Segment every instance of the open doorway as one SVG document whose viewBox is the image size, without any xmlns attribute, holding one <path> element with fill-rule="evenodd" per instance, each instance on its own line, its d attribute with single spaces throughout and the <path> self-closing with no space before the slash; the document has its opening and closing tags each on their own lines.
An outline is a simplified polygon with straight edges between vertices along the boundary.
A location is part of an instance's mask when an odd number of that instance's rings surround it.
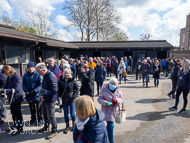
<svg viewBox="0 0 190 143">
<path fill-rule="evenodd" d="M 124 57 L 125 55 L 128 59 L 130 55 L 133 59 L 133 51 L 126 51 L 125 53 L 124 51 Z"/>
<path fill-rule="evenodd" d="M 43 51 L 35 51 L 35 62 L 37 63 L 45 61 L 44 60 Z M 40 61 L 40 57 L 41 59 L 43 61 Z"/>
<path fill-rule="evenodd" d="M 160 59 L 166 59 L 167 57 L 167 51 L 157 51 L 157 58 Z"/>
<path fill-rule="evenodd" d="M 93 52 L 93 57 L 101 57 L 101 51 L 95 51 L 97 52 Z"/>
</svg>

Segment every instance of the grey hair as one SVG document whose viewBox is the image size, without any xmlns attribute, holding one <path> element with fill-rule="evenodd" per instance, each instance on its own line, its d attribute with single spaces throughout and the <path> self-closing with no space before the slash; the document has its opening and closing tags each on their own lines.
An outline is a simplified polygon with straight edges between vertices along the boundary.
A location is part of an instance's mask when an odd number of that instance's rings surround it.
<svg viewBox="0 0 190 143">
<path fill-rule="evenodd" d="M 70 68 L 65 68 L 63 72 L 63 79 L 65 75 L 66 70 L 67 71 L 68 70 L 71 74 L 69 78 L 72 78 L 72 73 Z"/>
<path fill-rule="evenodd" d="M 38 63 L 35 68 L 37 71 L 37 69 L 41 71 L 43 70 L 47 70 L 47 68 L 45 64 L 46 63 Z"/>
<path fill-rule="evenodd" d="M 55 59 L 54 58 L 50 58 L 49 61 L 52 60 L 55 62 Z"/>
<path fill-rule="evenodd" d="M 70 65 L 68 64 L 64 64 L 63 69 L 69 68 L 70 70 Z"/>
<path fill-rule="evenodd" d="M 93 58 L 91 56 L 89 59 L 93 60 Z"/>
<path fill-rule="evenodd" d="M 146 61 L 147 63 L 147 60 L 145 60 L 142 62 Z"/>
<path fill-rule="evenodd" d="M 189 60 L 185 59 L 184 61 L 183 59 L 182 68 L 184 72 L 184 73 L 188 73 L 189 71 Z"/>
<path fill-rule="evenodd" d="M 150 60 L 150 57 L 147 57 L 148 60 Z"/>
<path fill-rule="evenodd" d="M 111 78 L 109 81 L 109 83 L 113 83 L 112 82 L 116 83 L 116 85 L 118 85 L 118 81 L 117 78 Z"/>
</svg>

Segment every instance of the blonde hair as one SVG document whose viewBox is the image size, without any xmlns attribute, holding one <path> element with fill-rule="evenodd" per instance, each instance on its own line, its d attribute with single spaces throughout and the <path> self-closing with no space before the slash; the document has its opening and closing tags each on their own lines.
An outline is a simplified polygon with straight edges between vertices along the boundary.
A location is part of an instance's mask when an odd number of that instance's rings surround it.
<svg viewBox="0 0 190 143">
<path fill-rule="evenodd" d="M 1 72 L 4 74 L 5 74 L 10 77 L 11 76 L 15 73 L 17 72 L 13 69 L 15 68 L 10 67 L 12 66 L 7 65 L 3 67 Z"/>
<path fill-rule="evenodd" d="M 183 60 L 182 64 L 182 68 L 184 73 L 188 73 L 189 71 L 189 62 L 186 58 L 185 60 Z"/>
<path fill-rule="evenodd" d="M 71 73 L 71 69 L 70 68 L 66 68 L 65 70 L 64 68 L 63 75 L 64 78 L 66 71 L 69 71 L 70 76 L 68 77 L 72 77 Z"/>
<path fill-rule="evenodd" d="M 82 95 L 84 96 L 81 96 L 75 99 L 74 102 L 76 114 L 76 117 L 83 119 L 85 119 L 94 115 L 95 115 L 96 111 L 96 108 L 94 103 L 91 97 L 86 95 Z"/>
</svg>

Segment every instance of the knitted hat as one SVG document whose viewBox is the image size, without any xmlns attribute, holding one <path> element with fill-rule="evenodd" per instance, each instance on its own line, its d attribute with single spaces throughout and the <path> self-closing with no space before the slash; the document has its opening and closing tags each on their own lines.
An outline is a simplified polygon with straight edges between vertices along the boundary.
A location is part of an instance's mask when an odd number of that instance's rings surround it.
<svg viewBox="0 0 190 143">
<path fill-rule="evenodd" d="M 35 66 L 34 62 L 29 62 L 27 66 L 27 68 L 32 67 L 36 68 L 35 67 Z"/>
</svg>

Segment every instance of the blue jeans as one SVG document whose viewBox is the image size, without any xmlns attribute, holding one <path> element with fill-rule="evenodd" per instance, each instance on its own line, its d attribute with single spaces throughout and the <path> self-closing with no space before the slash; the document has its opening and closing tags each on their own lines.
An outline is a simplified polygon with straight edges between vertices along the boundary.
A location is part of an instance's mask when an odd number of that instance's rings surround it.
<svg viewBox="0 0 190 143">
<path fill-rule="evenodd" d="M 168 77 L 168 69 L 166 67 L 166 77 Z"/>
<path fill-rule="evenodd" d="M 120 79 L 119 80 L 121 84 L 121 80 L 123 75 L 122 74 L 118 75 L 120 76 Z M 124 81 L 126 82 L 126 77 L 124 77 Z"/>
<path fill-rule="evenodd" d="M 150 74 L 146 75 L 148 76 L 148 82 L 150 82 Z"/>
<path fill-rule="evenodd" d="M 76 117 L 74 107 L 74 103 L 72 103 L 68 104 L 68 105 L 63 103 L 63 107 L 64 113 L 65 122 L 69 122 L 69 115 L 68 110 L 68 106 L 70 106 L 70 113 L 72 120 L 76 120 Z"/>
<path fill-rule="evenodd" d="M 146 86 L 148 86 L 148 74 L 146 75 L 142 75 L 143 81 L 143 85 L 145 85 L 145 77 L 146 79 Z"/>
<path fill-rule="evenodd" d="M 159 84 L 159 78 L 154 78 L 154 82 L 155 86 L 158 86 Z"/>
<path fill-rule="evenodd" d="M 115 75 L 117 79 L 118 77 L 117 68 L 116 70 L 115 68 Z"/>
<path fill-rule="evenodd" d="M 107 122 L 107 129 L 109 141 L 110 143 L 114 143 L 113 136 L 114 122 L 108 121 Z"/>
</svg>

